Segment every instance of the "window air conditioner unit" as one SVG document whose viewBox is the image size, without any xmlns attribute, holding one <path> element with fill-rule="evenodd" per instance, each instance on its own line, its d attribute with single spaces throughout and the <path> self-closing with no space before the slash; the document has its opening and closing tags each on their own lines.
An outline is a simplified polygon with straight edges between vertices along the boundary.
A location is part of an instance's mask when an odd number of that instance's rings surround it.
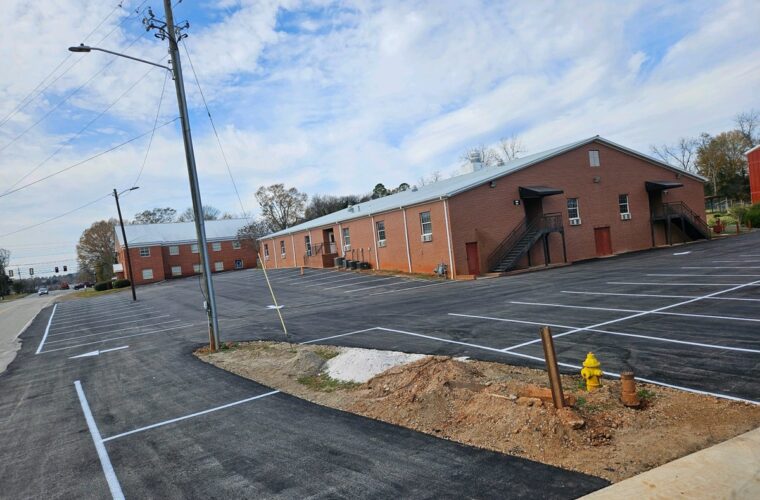
<svg viewBox="0 0 760 500">
<path fill-rule="evenodd" d="M 622 213 L 624 214 L 620 214 L 621 221 L 622 220 L 630 220 L 631 218 L 631 214 L 629 213 Z"/>
<path fill-rule="evenodd" d="M 378 247 L 382 248 L 385 247 L 386 247 L 386 240 L 379 240 L 378 243 Z"/>
<path fill-rule="evenodd" d="M 432 234 L 422 234 L 421 237 L 421 241 L 424 242 L 431 242 L 432 240 Z"/>
<path fill-rule="evenodd" d="M 581 225 L 581 219 L 579 218 L 573 218 L 569 219 L 570 226 L 576 226 Z"/>
<path fill-rule="evenodd" d="M 344 246 L 344 252 L 350 251 L 351 247 L 351 245 L 349 244 L 345 245 Z"/>
</svg>

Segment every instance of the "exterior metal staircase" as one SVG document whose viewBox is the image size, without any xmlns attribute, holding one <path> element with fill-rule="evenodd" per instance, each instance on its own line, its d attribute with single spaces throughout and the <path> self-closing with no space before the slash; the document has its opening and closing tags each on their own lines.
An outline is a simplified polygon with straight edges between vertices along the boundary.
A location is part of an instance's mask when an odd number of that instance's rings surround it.
<svg viewBox="0 0 760 500">
<path fill-rule="evenodd" d="M 673 202 L 669 203 L 665 203 L 658 209 L 652 213 L 652 222 L 665 222 L 667 231 L 668 243 L 672 244 L 669 227 L 673 223 L 677 223 L 684 234 L 693 240 L 700 239 L 710 239 L 711 235 L 710 230 L 705 220 L 704 220 L 686 204 L 682 202 Z"/>
<path fill-rule="evenodd" d="M 488 257 L 488 268 L 493 272 L 504 272 L 513 268 L 522 257 L 529 252 L 535 243 L 545 235 L 552 232 L 564 232 L 561 213 L 554 213 L 539 216 L 530 221 L 523 219 L 517 227 L 513 229 L 496 249 Z"/>
</svg>

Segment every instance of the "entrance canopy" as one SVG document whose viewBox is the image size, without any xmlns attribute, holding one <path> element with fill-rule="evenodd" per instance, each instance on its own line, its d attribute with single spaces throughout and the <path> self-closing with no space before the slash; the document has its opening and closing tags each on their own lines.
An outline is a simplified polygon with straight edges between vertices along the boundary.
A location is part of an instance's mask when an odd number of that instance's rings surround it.
<svg viewBox="0 0 760 500">
<path fill-rule="evenodd" d="M 543 186 L 530 186 L 526 187 L 520 186 L 519 191 L 520 197 L 523 199 L 537 199 L 549 196 L 563 193 L 563 190 L 555 188 Z"/>
<path fill-rule="evenodd" d="M 645 181 L 646 190 L 649 192 L 656 192 L 665 190 L 678 188 L 684 185 L 681 183 L 669 181 Z"/>
</svg>

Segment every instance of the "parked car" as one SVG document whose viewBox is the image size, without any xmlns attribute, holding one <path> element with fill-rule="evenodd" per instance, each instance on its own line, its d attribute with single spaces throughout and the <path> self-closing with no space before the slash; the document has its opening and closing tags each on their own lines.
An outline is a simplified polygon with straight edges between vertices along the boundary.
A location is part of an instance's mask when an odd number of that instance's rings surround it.
<svg viewBox="0 0 760 500">
<path fill-rule="evenodd" d="M 44 295 L 48 295 L 49 292 L 47 287 L 42 287 L 38 289 L 38 296 Z"/>
<path fill-rule="evenodd" d="M 79 290 L 85 288 L 85 285 L 82 283 L 76 283 L 73 288 L 75 289 L 73 290 Z"/>
<path fill-rule="evenodd" d="M 60 285 L 60 289 L 63 290 L 68 290 L 70 288 L 68 283 L 66 282 L 62 282 Z"/>
</svg>

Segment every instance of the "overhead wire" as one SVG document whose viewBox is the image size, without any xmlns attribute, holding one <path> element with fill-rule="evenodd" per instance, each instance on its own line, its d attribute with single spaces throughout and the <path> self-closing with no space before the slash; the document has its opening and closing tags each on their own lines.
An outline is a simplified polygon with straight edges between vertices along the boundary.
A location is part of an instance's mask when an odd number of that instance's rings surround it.
<svg viewBox="0 0 760 500">
<path fill-rule="evenodd" d="M 166 72 L 158 104 L 153 126 L 150 137 L 143 160 L 142 164 L 140 168 L 137 176 L 133 182 L 131 187 L 135 187 L 141 176 L 145 167 L 151 148 L 157 126 L 158 121 L 160 114 L 162 103 L 164 97 L 166 86 L 168 79 L 169 72 Z"/>
<path fill-rule="evenodd" d="M 103 110 L 92 119 L 73 136 L 63 143 L 52 153 L 41 162 L 37 164 L 34 168 L 25 174 L 14 183 L 7 188 L 3 193 L 4 194 L 11 190 L 35 172 L 64 149 L 65 146 L 85 132 L 90 126 L 104 115 L 124 97 L 148 76 L 148 74 L 156 67 L 150 67 L 139 79 L 134 82 Z"/>
<path fill-rule="evenodd" d="M 41 90 L 40 88 L 49 78 L 74 55 L 69 52 L 65 58 L 42 79 L 38 85 L 22 99 L 20 103 L 9 112 L 0 122 L 0 128 L 4 125 L 20 111 L 33 101 L 40 96 L 49 88 L 78 64 L 81 62 L 81 58 L 76 60 L 73 64 L 46 85 Z M 114 9 L 81 41 L 84 42 L 92 36 L 113 14 L 117 9 L 122 8 L 122 2 L 119 2 Z M 133 16 L 128 16 L 118 24 L 95 44 L 99 44 L 106 39 L 129 20 L 131 20 Z M 144 0 L 135 8 L 135 13 L 139 16 L 141 7 L 148 1 Z"/>
<path fill-rule="evenodd" d="M 59 101 L 38 119 L 24 130 L 15 136 L 8 142 L 2 146 L 0 146 L 0 152 L 2 152 L 33 129 L 42 122 L 72 97 L 85 87 L 113 64 L 118 59 L 114 58 L 108 62 L 82 84 L 76 88 Z M 137 37 L 133 38 L 129 44 L 124 48 L 128 49 L 144 36 L 144 33 L 140 33 Z"/>
<path fill-rule="evenodd" d="M 122 147 L 152 133 L 156 130 L 164 127 L 178 120 L 179 116 L 163 123 L 159 126 L 153 129 L 133 137 L 117 145 L 107 149 L 85 159 L 68 166 L 62 169 L 11 190 L 0 194 L 0 198 L 7 196 L 55 176 L 67 171 L 106 154 Z"/>
<path fill-rule="evenodd" d="M 109 193 L 83 205 L 71 210 L 55 216 L 45 220 L 38 223 L 27 226 L 21 228 L 8 233 L 0 234 L 0 237 L 5 237 L 19 233 L 42 225 L 59 219 L 77 211 L 93 205 L 98 202 L 113 194 L 109 192 Z"/>
</svg>

